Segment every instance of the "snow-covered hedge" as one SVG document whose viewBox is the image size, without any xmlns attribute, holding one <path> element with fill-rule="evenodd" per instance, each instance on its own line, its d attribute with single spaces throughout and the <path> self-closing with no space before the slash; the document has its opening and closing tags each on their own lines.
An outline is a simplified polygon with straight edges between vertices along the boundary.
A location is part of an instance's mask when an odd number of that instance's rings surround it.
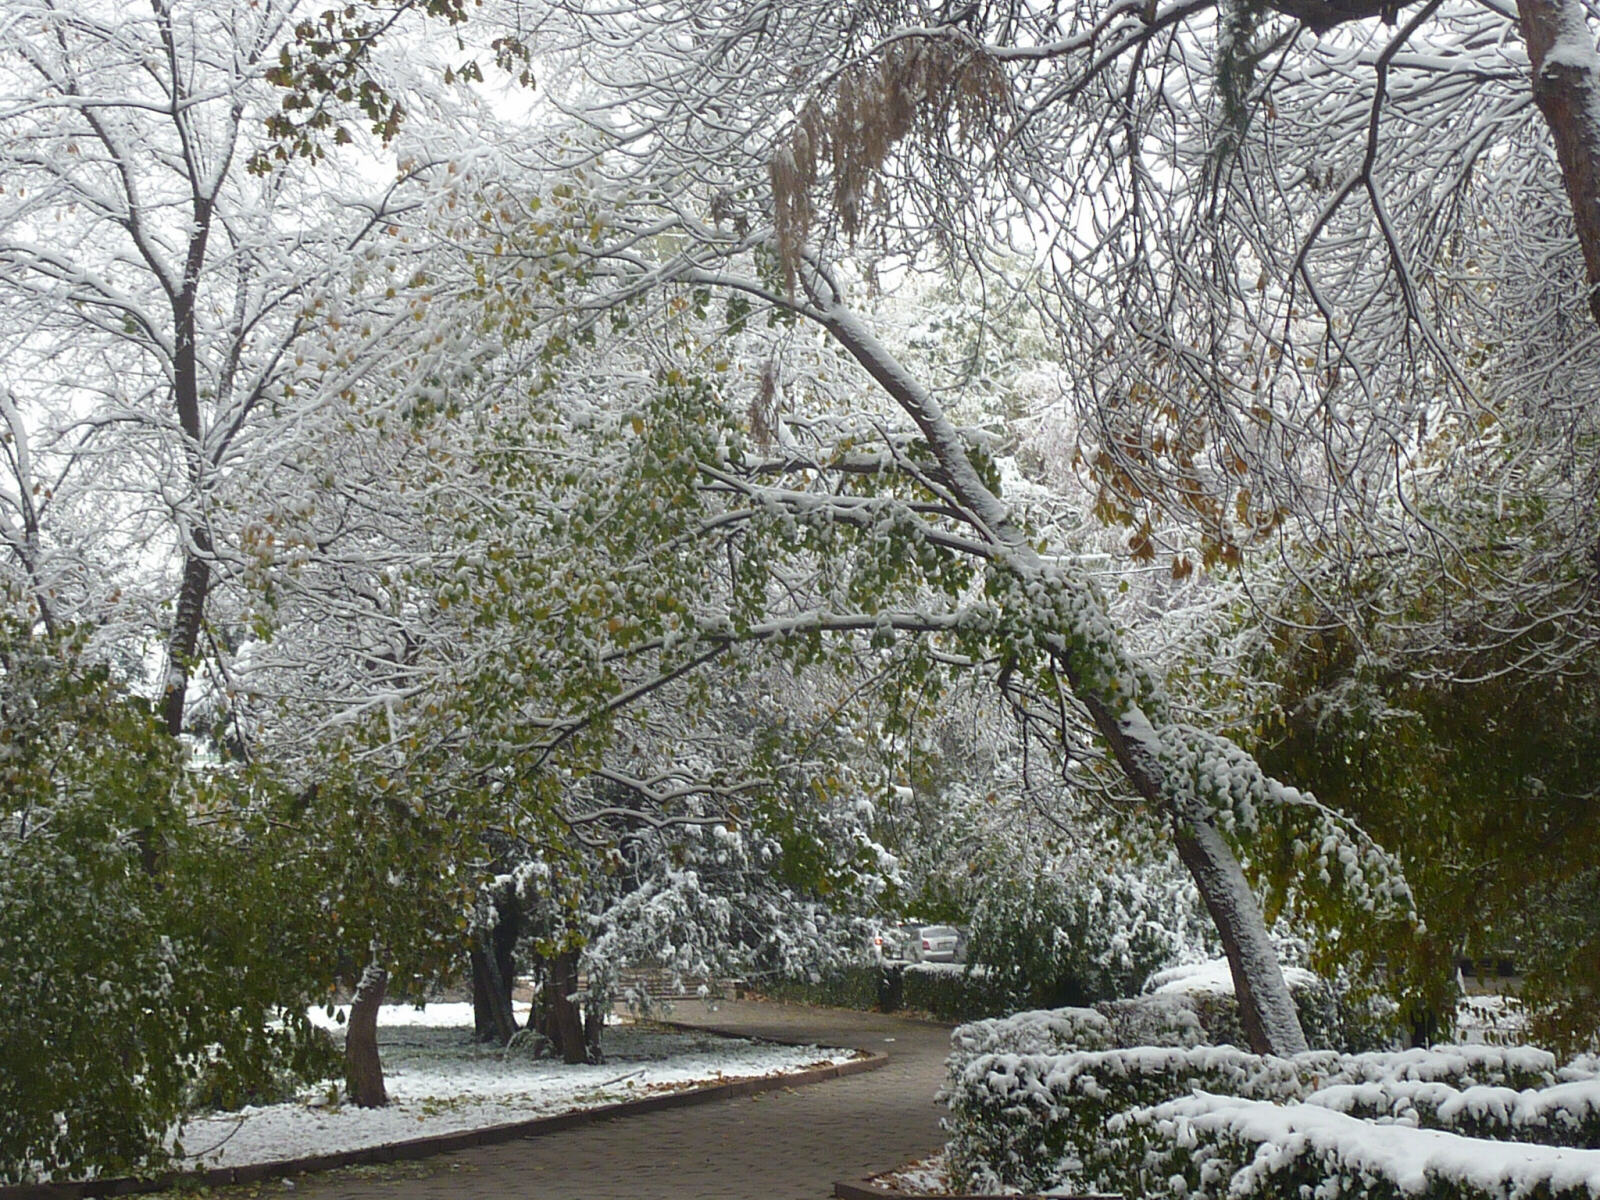
<svg viewBox="0 0 1600 1200">
<path fill-rule="evenodd" d="M 1296 1060 L 1263 1058 L 1231 1047 L 1146 1047 L 1056 1054 L 983 1053 L 959 1066 L 952 1060 L 947 1095 L 950 1107 L 948 1155 L 953 1175 L 975 1191 L 1043 1191 L 1070 1176 L 1095 1190 L 1122 1191 L 1120 1160 L 1106 1160 L 1106 1127 L 1113 1118 L 1185 1095 L 1195 1089 L 1279 1101 L 1295 1100 L 1310 1090 Z M 1328 1052 L 1310 1056 L 1324 1070 L 1334 1069 L 1338 1055 Z"/>
<path fill-rule="evenodd" d="M 1134 1023 L 1124 1013 L 1077 1009 L 1035 1012 L 963 1026 L 953 1034 L 948 1088 L 951 1167 L 955 1177 L 973 1190 L 1045 1190 L 1059 1184 L 1129 1194 L 1162 1194 L 1214 1187 L 1200 1194 L 1223 1195 L 1231 1173 L 1215 1178 L 1175 1167 L 1209 1129 L 1204 1158 L 1213 1174 L 1254 1162 L 1260 1145 L 1223 1118 L 1169 1107 L 1198 1094 L 1224 1097 L 1244 1107 L 1212 1106 L 1218 1112 L 1251 1113 L 1310 1110 L 1362 1128 L 1419 1126 L 1453 1132 L 1456 1141 L 1497 1138 L 1504 1159 L 1506 1140 L 1561 1146 L 1594 1146 L 1600 1127 L 1600 1081 L 1590 1078 L 1559 1082 L 1553 1056 L 1535 1049 L 1471 1046 L 1350 1055 L 1321 1050 L 1286 1060 L 1197 1042 L 1193 1013 L 1181 1006 L 1153 1005 Z M 1293 1195 L 1270 1189 L 1302 1170 L 1323 1170 L 1322 1150 L 1304 1149 L 1262 1195 Z M 1394 1180 L 1386 1176 L 1373 1188 L 1316 1194 L 1388 1196 Z M 1126 1046 L 1129 1033 L 1166 1041 L 1166 1045 Z"/>
<path fill-rule="evenodd" d="M 1119 1163 L 1118 1185 L 1130 1195 L 1217 1198 L 1308 1196 L 1360 1197 L 1364 1200 L 1500 1200 L 1535 1196 L 1542 1200 L 1593 1200 L 1600 1195 L 1600 1150 L 1522 1145 L 1512 1154 L 1505 1143 L 1358 1119 L 1316 1104 L 1286 1104 L 1198 1094 L 1116 1117 L 1107 1124 L 1104 1158 Z"/>
<path fill-rule="evenodd" d="M 1115 1033 L 1109 1019 L 1098 1010 L 1086 1007 L 1021 1012 L 1007 1017 L 975 1021 L 958 1027 L 952 1034 L 952 1066 L 990 1053 L 1043 1054 L 1069 1053 L 1075 1050 L 1110 1049 L 1115 1043 Z"/>
<path fill-rule="evenodd" d="M 1378 1081 L 1325 1087 L 1308 1097 L 1308 1103 L 1351 1116 L 1428 1129 L 1444 1130 L 1475 1138 L 1600 1149 L 1600 1080 L 1590 1079 L 1537 1089 L 1484 1086 L 1454 1087 L 1442 1082 L 1387 1078 Z"/>
</svg>

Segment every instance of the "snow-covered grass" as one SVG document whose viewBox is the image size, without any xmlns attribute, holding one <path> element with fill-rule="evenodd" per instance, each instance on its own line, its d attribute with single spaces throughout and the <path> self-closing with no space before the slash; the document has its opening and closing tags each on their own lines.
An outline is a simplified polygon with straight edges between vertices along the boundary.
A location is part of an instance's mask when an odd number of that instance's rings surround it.
<svg viewBox="0 0 1600 1200">
<path fill-rule="evenodd" d="M 198 1169 L 300 1158 L 521 1121 L 711 1083 L 789 1073 L 809 1067 L 839 1063 L 856 1057 L 855 1051 L 773 1045 L 632 1023 L 610 1025 L 604 1036 L 604 1065 L 566 1065 L 516 1048 L 505 1050 L 473 1043 L 471 1004 L 444 1003 L 418 1008 L 385 1005 L 379 1020 L 379 1040 L 391 1104 L 380 1110 L 330 1103 L 325 1090 L 308 1089 L 297 1101 L 193 1119 L 181 1133 L 188 1167 Z M 338 1023 L 318 1011 L 313 1017 L 332 1028 Z"/>
</svg>

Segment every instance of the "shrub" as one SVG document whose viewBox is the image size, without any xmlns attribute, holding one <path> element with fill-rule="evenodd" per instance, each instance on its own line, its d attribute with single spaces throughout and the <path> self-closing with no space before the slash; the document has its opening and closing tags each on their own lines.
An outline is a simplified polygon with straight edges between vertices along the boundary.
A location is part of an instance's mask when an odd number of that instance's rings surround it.
<svg viewBox="0 0 1600 1200">
<path fill-rule="evenodd" d="M 1354 1117 L 1451 1132 L 1474 1138 L 1593 1149 L 1600 1148 L 1600 1081 L 1590 1079 L 1522 1090 L 1511 1087 L 1478 1085 L 1460 1088 L 1438 1081 L 1387 1078 L 1372 1082 L 1324 1087 L 1307 1098 L 1309 1103 Z"/>
<path fill-rule="evenodd" d="M 184 769 L 178 744 L 160 729 L 147 704 L 116 688 L 105 670 L 85 663 L 69 639 L 41 640 L 15 628 L 0 630 L 0 923 L 0 1131 L 0 1183 L 159 1169 L 170 1158 L 167 1131 L 193 1101 L 202 1076 L 218 1081 L 217 1098 L 228 1100 L 265 1088 L 280 1069 L 313 1075 L 325 1061 L 325 1041 L 305 1018 L 307 985 L 298 977 L 305 927 L 294 924 L 301 901 L 294 877 L 260 850 L 268 827 L 252 813 L 246 785 L 220 773 L 204 777 Z"/>
<path fill-rule="evenodd" d="M 1053 1007 L 1085 1004 L 1135 993 L 1150 973 L 1203 952 L 1210 932 L 1189 878 L 1172 864 L 1145 865 L 1139 873 L 1109 871 L 1098 856 L 1080 855 L 1022 878 L 1001 871 L 975 906 L 971 927 L 970 960 L 989 971 L 1002 1001 L 997 1008 Z"/>
<path fill-rule="evenodd" d="M 901 1007 L 927 1013 L 941 1020 L 968 1020 L 985 1017 L 1003 1010 L 1005 1000 L 992 978 L 980 968 L 969 969 L 957 964 L 930 963 L 906 965 L 901 971 Z"/>
<path fill-rule="evenodd" d="M 1149 995 L 1100 1007 L 1120 1017 L 1127 1028 L 1119 1029 L 1118 1044 L 1196 1044 L 1201 1041 L 1217 1044 L 1247 1045 L 1226 959 L 1166 969 L 1151 976 L 1144 986 Z M 1347 1053 L 1377 1050 L 1393 1043 L 1393 1007 L 1378 996 L 1359 1001 L 1348 986 L 1337 985 L 1303 968 L 1287 966 L 1284 971 L 1308 1045 L 1315 1049 L 1332 1049 Z M 1173 1041 L 1139 1034 L 1135 1027 L 1139 1021 L 1180 1019 L 1148 1010 L 1147 1005 L 1180 1004 L 1191 1012 L 1201 1031 L 1198 1039 Z"/>
<path fill-rule="evenodd" d="M 1109 1120 L 1128 1111 L 1149 1107 L 1196 1089 L 1268 1099 L 1294 1099 L 1308 1090 L 1300 1072 L 1333 1069 L 1335 1054 L 1307 1055 L 1316 1062 L 1263 1058 L 1229 1047 L 1142 1047 L 1049 1055 L 982 1054 L 953 1072 L 948 1089 L 951 1137 L 947 1150 L 953 1176 L 975 1190 L 1045 1191 L 1065 1177 L 1093 1189 L 1122 1191 L 1118 1163 L 1105 1160 L 1105 1131 Z"/>
<path fill-rule="evenodd" d="M 1110 1049 L 1116 1042 L 1112 1023 L 1098 1010 L 1087 1008 L 1023 1011 L 1007 1017 L 984 1019 L 959 1026 L 952 1034 L 952 1069 L 985 1054 L 998 1053 L 1027 1054 L 1063 1054 L 1078 1050 Z"/>
<path fill-rule="evenodd" d="M 1321 1050 L 1289 1059 L 1253 1055 L 1235 1047 L 1195 1044 L 1199 1023 L 1186 997 L 1167 996 L 1159 1003 L 1101 1006 L 1109 1012 L 1078 1009 L 1030 1013 L 961 1027 L 953 1036 L 948 1088 L 951 1176 L 974 1190 L 1044 1190 L 1060 1184 L 1136 1195 L 1165 1188 L 1169 1174 L 1150 1174 L 1149 1162 L 1180 1151 L 1161 1139 L 1186 1135 L 1189 1126 L 1137 1118 L 1195 1091 L 1276 1105 L 1310 1103 L 1330 1112 L 1351 1097 L 1366 1096 L 1375 1116 L 1384 1094 L 1438 1097 L 1432 1107 L 1440 1126 L 1481 1134 L 1496 1126 L 1495 1102 L 1509 1114 L 1498 1121 L 1508 1133 L 1520 1125 L 1538 1130 L 1538 1140 L 1582 1145 L 1591 1134 L 1600 1088 L 1577 1079 L 1556 1086 L 1555 1060 L 1544 1051 L 1473 1046 L 1350 1055 Z M 1168 1045 L 1108 1046 L 1107 1042 L 1129 1036 L 1166 1041 Z M 1219 1149 L 1213 1159 L 1220 1165 L 1232 1151 Z M 1174 1169 L 1191 1189 L 1200 1182 Z M 1218 1133 L 1219 1146 L 1233 1134 Z M 1464 1099 L 1451 1105 L 1452 1091 Z"/>
<path fill-rule="evenodd" d="M 1506 1154 L 1503 1145 L 1457 1135 L 1368 1122 L 1311 1104 L 1286 1105 L 1198 1094 L 1120 1116 L 1107 1123 L 1107 1157 L 1120 1160 L 1119 1184 L 1130 1194 L 1195 1198 L 1277 1197 L 1301 1195 L 1356 1197 L 1372 1200 L 1502 1200 L 1507 1197 L 1539 1197 L 1543 1200 L 1592 1200 L 1600 1191 L 1600 1168 L 1589 1153 L 1547 1146 L 1522 1146 L 1516 1154 Z"/>
<path fill-rule="evenodd" d="M 780 978 L 761 984 L 763 993 L 777 999 L 860 1010 L 896 1011 L 902 1008 L 928 1013 L 941 1020 L 970 1020 L 989 1016 L 1000 1008 L 1002 1001 L 994 984 L 982 972 L 970 972 L 958 964 L 860 964 L 834 968 L 810 978 Z"/>
<path fill-rule="evenodd" d="M 802 1003 L 867 1011 L 878 1008 L 884 985 L 884 969 L 874 964 L 858 964 L 833 968 L 806 978 L 772 978 L 760 983 L 761 991 L 772 998 Z"/>
</svg>

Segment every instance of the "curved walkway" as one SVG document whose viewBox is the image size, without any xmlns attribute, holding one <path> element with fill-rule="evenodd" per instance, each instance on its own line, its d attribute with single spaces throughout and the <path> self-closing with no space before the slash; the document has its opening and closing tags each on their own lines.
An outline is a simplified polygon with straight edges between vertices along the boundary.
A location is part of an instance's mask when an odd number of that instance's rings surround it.
<svg viewBox="0 0 1600 1200">
<path fill-rule="evenodd" d="M 456 1200 L 462 1198 L 549 1200 L 824 1200 L 836 1180 L 857 1180 L 935 1152 L 943 1143 L 935 1094 L 941 1084 L 951 1027 L 889 1015 L 818 1009 L 770 1002 L 724 1001 L 713 1010 L 698 1001 L 680 1002 L 670 1016 L 675 1022 L 754 1036 L 872 1050 L 890 1057 L 884 1068 L 803 1087 L 594 1123 L 582 1127 L 447 1155 L 419 1164 L 423 1172 L 409 1178 L 365 1179 L 346 1175 L 298 1177 L 296 1194 L 312 1200 Z"/>
</svg>

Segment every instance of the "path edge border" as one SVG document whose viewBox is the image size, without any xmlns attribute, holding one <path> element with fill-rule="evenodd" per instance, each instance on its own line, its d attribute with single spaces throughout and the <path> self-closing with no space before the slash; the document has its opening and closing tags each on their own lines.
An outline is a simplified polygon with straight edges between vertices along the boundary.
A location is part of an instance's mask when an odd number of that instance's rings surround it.
<svg viewBox="0 0 1600 1200">
<path fill-rule="evenodd" d="M 888 1056 L 879 1052 L 856 1050 L 865 1057 L 784 1074 L 738 1079 L 565 1113 L 314 1156 L 193 1171 L 177 1171 L 150 1178 L 124 1176 L 87 1181 L 0 1185 L 0 1200 L 81 1200 L 88 1197 L 133 1195 L 167 1190 L 182 1185 L 205 1186 L 231 1186 L 353 1166 L 409 1161 L 556 1132 L 598 1122 L 816 1083 L 878 1069 L 888 1064 Z"/>
</svg>

